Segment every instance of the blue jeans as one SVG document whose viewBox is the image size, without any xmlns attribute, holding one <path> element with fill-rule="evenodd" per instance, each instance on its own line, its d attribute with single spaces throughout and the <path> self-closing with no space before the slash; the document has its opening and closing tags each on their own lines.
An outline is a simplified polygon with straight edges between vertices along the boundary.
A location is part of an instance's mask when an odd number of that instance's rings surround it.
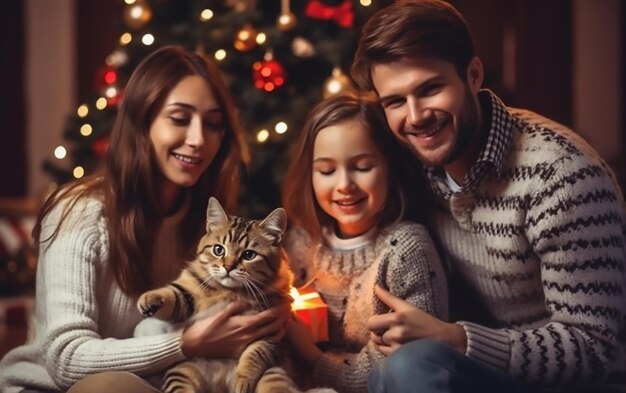
<svg viewBox="0 0 626 393">
<path fill-rule="evenodd" d="M 502 371 L 461 354 L 447 345 L 429 339 L 423 339 L 406 343 L 390 356 L 379 363 L 370 374 L 368 384 L 368 392 L 373 393 L 467 393 L 473 392 L 490 393 L 529 393 L 530 391 L 520 380 Z"/>
</svg>

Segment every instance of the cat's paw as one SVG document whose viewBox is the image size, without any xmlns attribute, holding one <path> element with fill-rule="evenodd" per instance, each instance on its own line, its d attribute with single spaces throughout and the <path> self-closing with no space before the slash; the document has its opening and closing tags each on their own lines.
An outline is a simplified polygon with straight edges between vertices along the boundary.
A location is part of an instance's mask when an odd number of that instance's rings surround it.
<svg viewBox="0 0 626 393">
<path fill-rule="evenodd" d="M 234 393 L 254 393 L 256 385 L 256 381 L 244 378 L 236 378 L 235 387 Z"/>
<path fill-rule="evenodd" d="M 139 299 L 137 303 L 137 307 L 143 316 L 148 317 L 152 316 L 158 311 L 162 308 L 166 301 L 166 298 L 159 293 L 155 291 L 151 291 L 143 294 Z"/>
</svg>

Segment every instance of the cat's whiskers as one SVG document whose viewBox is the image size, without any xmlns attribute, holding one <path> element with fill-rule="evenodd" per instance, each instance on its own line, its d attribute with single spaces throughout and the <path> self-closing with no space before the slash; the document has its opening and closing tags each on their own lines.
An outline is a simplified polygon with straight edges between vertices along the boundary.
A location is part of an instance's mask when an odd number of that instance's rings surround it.
<svg viewBox="0 0 626 393">
<path fill-rule="evenodd" d="M 269 308 L 269 304 L 266 298 L 263 294 L 254 284 L 247 280 L 242 282 L 244 283 L 244 287 L 248 293 L 251 299 L 253 299 L 255 304 L 256 304 L 257 308 L 261 309 L 265 309 Z M 261 299 L 260 300 L 258 295 L 260 295 Z"/>
<path fill-rule="evenodd" d="M 272 292 L 274 292 L 278 294 L 285 294 L 285 292 L 274 287 L 273 286 L 252 277 L 249 277 L 250 280 L 255 282 L 257 284 L 255 285 L 260 285 L 266 287 L 266 289 Z"/>
<path fill-rule="evenodd" d="M 265 295 L 259 286 L 255 284 L 251 277 L 246 277 L 243 281 L 246 288 L 259 306 L 260 306 L 264 309 L 269 308 L 269 303 Z"/>
</svg>

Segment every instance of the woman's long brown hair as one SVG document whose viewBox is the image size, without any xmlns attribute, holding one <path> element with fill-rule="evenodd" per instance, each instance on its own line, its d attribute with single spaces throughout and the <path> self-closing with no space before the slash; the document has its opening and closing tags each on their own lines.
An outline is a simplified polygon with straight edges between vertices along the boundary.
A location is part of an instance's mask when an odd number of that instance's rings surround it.
<svg viewBox="0 0 626 393">
<path fill-rule="evenodd" d="M 191 203 L 182 223 L 179 239 L 188 257 L 194 250 L 194 246 L 203 234 L 206 208 L 209 196 L 215 196 L 229 212 L 235 208 L 238 195 L 240 166 L 247 156 L 231 95 L 217 66 L 205 57 L 176 46 L 167 46 L 157 50 L 148 56 L 139 64 L 130 77 L 110 136 L 108 149 L 102 164 L 94 174 L 58 188 L 44 203 L 33 232 L 37 244 L 53 240 L 70 210 L 82 198 L 90 195 L 102 199 L 108 229 L 109 241 L 109 263 L 120 287 L 127 294 L 138 294 L 153 286 L 149 274 L 153 256 L 154 239 L 165 213 L 159 203 L 162 175 L 155 161 L 149 133 L 150 126 L 160 110 L 166 97 L 174 86 L 186 76 L 195 75 L 203 77 L 211 88 L 224 116 L 224 136 L 217 154 L 205 172 L 187 193 Z M 56 229 L 49 239 L 40 239 L 42 221 L 59 202 L 68 199 Z"/>
</svg>

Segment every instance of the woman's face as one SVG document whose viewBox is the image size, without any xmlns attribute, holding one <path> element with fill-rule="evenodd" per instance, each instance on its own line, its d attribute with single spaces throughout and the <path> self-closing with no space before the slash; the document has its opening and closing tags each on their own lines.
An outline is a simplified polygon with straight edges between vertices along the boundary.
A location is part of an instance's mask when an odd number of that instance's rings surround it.
<svg viewBox="0 0 626 393">
<path fill-rule="evenodd" d="M 312 185 L 317 202 L 324 211 L 335 220 L 339 236 L 352 237 L 362 234 L 377 225 L 380 212 L 387 198 L 388 186 L 388 165 L 361 122 L 354 118 L 322 129 L 316 136 L 314 144 L 312 170 Z"/>
<path fill-rule="evenodd" d="M 166 181 L 164 191 L 167 195 L 169 191 L 175 193 L 182 187 L 189 187 L 194 185 L 209 166 L 218 152 L 224 133 L 224 117 L 215 97 L 207 82 L 200 76 L 195 75 L 183 77 L 174 87 L 164 101 L 163 105 L 150 127 L 149 133 L 157 164 Z"/>
</svg>

